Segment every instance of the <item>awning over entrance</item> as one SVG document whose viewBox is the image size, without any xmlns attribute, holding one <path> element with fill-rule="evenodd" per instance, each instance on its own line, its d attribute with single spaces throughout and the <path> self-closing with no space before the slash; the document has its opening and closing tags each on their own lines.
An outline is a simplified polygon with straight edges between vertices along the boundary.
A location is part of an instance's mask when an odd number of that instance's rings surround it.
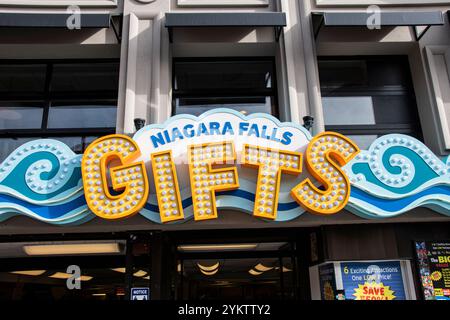
<svg viewBox="0 0 450 320">
<path fill-rule="evenodd" d="M 173 28 L 206 27 L 274 27 L 277 41 L 279 40 L 282 28 L 287 25 L 285 13 L 277 12 L 273 12 L 257 13 L 254 12 L 250 13 L 166 13 L 166 21 L 165 25 L 168 29 L 171 43 L 173 39 Z"/>
<path fill-rule="evenodd" d="M 406 12 L 382 12 L 380 16 L 380 27 L 384 27 L 407 26 L 414 27 L 415 31 L 416 41 L 420 40 L 426 32 L 431 26 L 444 25 L 444 14 L 440 11 L 423 12 L 411 11 Z M 323 27 L 362 27 L 366 28 L 371 18 L 375 13 L 359 12 L 313 12 L 313 18 L 314 32 L 316 39 Z M 419 29 L 416 27 L 426 27 L 423 29 L 417 30 Z"/>
<path fill-rule="evenodd" d="M 0 13 L 0 27 L 14 27 L 37 28 L 67 28 L 68 22 L 72 15 L 73 14 L 39 13 Z M 101 14 L 80 14 L 80 28 L 110 28 L 110 14 L 103 13 Z"/>
</svg>

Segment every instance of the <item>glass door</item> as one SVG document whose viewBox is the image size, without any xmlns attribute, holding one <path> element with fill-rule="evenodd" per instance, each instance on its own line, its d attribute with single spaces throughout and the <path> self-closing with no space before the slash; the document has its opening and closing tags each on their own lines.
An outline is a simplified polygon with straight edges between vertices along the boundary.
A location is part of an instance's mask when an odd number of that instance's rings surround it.
<svg viewBox="0 0 450 320">
<path fill-rule="evenodd" d="M 282 300 L 295 299 L 297 295 L 297 287 L 296 282 L 297 266 L 292 244 L 287 242 L 274 242 L 270 243 L 207 244 L 185 245 L 178 246 L 178 263 L 177 270 L 178 278 L 176 291 L 177 299 L 190 300 L 205 300 L 226 299 L 253 300 L 257 299 Z"/>
</svg>

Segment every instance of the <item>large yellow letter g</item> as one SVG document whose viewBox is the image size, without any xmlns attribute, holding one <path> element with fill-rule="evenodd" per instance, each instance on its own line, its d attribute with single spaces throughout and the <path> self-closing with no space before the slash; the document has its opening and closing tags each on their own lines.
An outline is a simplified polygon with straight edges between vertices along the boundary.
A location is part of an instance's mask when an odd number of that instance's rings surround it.
<svg viewBox="0 0 450 320">
<path fill-rule="evenodd" d="M 143 161 L 135 163 L 133 161 L 141 155 L 140 150 L 134 141 L 127 136 L 115 134 L 99 138 L 89 145 L 83 156 L 81 168 L 86 201 L 90 210 L 99 217 L 110 220 L 123 218 L 131 216 L 137 213 L 145 204 L 147 200 L 149 189 L 147 175 Z M 110 175 L 108 178 L 108 167 L 114 165 L 116 161 L 118 165 L 110 169 Z"/>
</svg>

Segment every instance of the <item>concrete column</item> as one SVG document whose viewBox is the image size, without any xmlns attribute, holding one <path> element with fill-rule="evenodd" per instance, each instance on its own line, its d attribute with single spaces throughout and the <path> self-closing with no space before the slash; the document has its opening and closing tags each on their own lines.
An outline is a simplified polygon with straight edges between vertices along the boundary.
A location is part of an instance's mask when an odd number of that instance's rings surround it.
<svg viewBox="0 0 450 320">
<path fill-rule="evenodd" d="M 164 27 L 164 13 L 170 11 L 170 1 L 160 0 L 145 4 L 130 0 L 125 0 L 124 5 L 124 11 L 123 32 L 121 54 L 121 65 L 117 119 L 117 132 L 129 134 L 135 132 L 134 119 L 141 118 L 146 120 L 146 124 L 163 122 L 170 113 L 171 105 L 169 95 L 170 80 L 169 61 L 169 44 L 167 31 Z"/>
<path fill-rule="evenodd" d="M 289 99 L 289 104 L 290 120 L 297 123 L 303 123 L 303 116 L 310 115 L 315 117 L 314 134 L 324 130 L 323 117 L 316 54 L 310 14 L 310 5 L 305 1 L 297 1 L 281 0 L 280 2 L 282 11 L 286 13 L 288 26 L 284 30 L 284 39 L 282 45 L 284 45 L 286 83 Z"/>
</svg>

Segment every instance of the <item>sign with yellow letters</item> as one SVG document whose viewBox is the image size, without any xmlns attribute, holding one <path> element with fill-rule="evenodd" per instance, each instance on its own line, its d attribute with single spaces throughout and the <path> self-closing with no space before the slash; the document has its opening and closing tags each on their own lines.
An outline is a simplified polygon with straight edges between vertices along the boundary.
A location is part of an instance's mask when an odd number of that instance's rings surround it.
<svg viewBox="0 0 450 320">
<path fill-rule="evenodd" d="M 313 138 L 301 127 L 279 123 L 272 118 L 252 117 L 245 119 L 233 112 L 225 111 L 203 116 L 200 121 L 183 117 L 174 120 L 162 129 L 152 127 L 144 128 L 132 139 L 123 135 L 110 135 L 94 141 L 85 151 L 81 165 L 86 200 L 90 210 L 98 216 L 107 219 L 119 219 L 137 214 L 145 204 L 151 189 L 156 196 L 162 223 L 185 219 L 182 203 L 182 189 L 189 189 L 192 200 L 192 211 L 195 220 L 217 219 L 216 193 L 241 189 L 241 178 L 250 183 L 255 180 L 253 216 L 273 220 L 277 219 L 278 199 L 282 182 L 289 185 L 290 195 L 296 202 L 308 211 L 319 214 L 334 214 L 345 208 L 350 194 L 350 182 L 341 168 L 359 153 L 359 148 L 348 138 L 335 132 L 325 132 Z M 298 183 L 295 179 L 285 180 L 286 174 L 296 177 L 304 172 L 304 176 Z M 152 177 L 152 184 L 147 178 L 147 171 Z M 117 194 L 112 194 L 108 189 L 113 189 Z"/>
<path fill-rule="evenodd" d="M 27 142 L 11 153 L 0 165 L 0 222 L 20 214 L 45 222 L 60 225 L 79 224 L 96 217 L 109 220 L 119 220 L 139 214 L 156 223 L 178 223 L 192 219 L 199 221 L 215 219 L 221 214 L 219 209 L 238 210 L 263 220 L 280 222 L 294 219 L 306 212 L 322 215 L 333 215 L 345 209 L 364 218 L 384 218 L 398 215 L 420 206 L 425 206 L 445 215 L 450 215 L 450 161 L 436 156 L 421 142 L 411 137 L 398 134 L 386 135 L 375 140 L 368 150 L 362 150 L 349 138 L 334 132 L 325 132 L 313 136 L 300 124 L 283 122 L 267 114 L 254 114 L 247 116 L 230 109 L 215 109 L 197 117 L 190 115 L 177 115 L 160 124 L 149 125 L 136 132 L 133 137 L 117 134 L 101 137 L 90 144 L 82 155 L 76 155 L 65 143 L 52 139 L 43 139 Z"/>
</svg>

